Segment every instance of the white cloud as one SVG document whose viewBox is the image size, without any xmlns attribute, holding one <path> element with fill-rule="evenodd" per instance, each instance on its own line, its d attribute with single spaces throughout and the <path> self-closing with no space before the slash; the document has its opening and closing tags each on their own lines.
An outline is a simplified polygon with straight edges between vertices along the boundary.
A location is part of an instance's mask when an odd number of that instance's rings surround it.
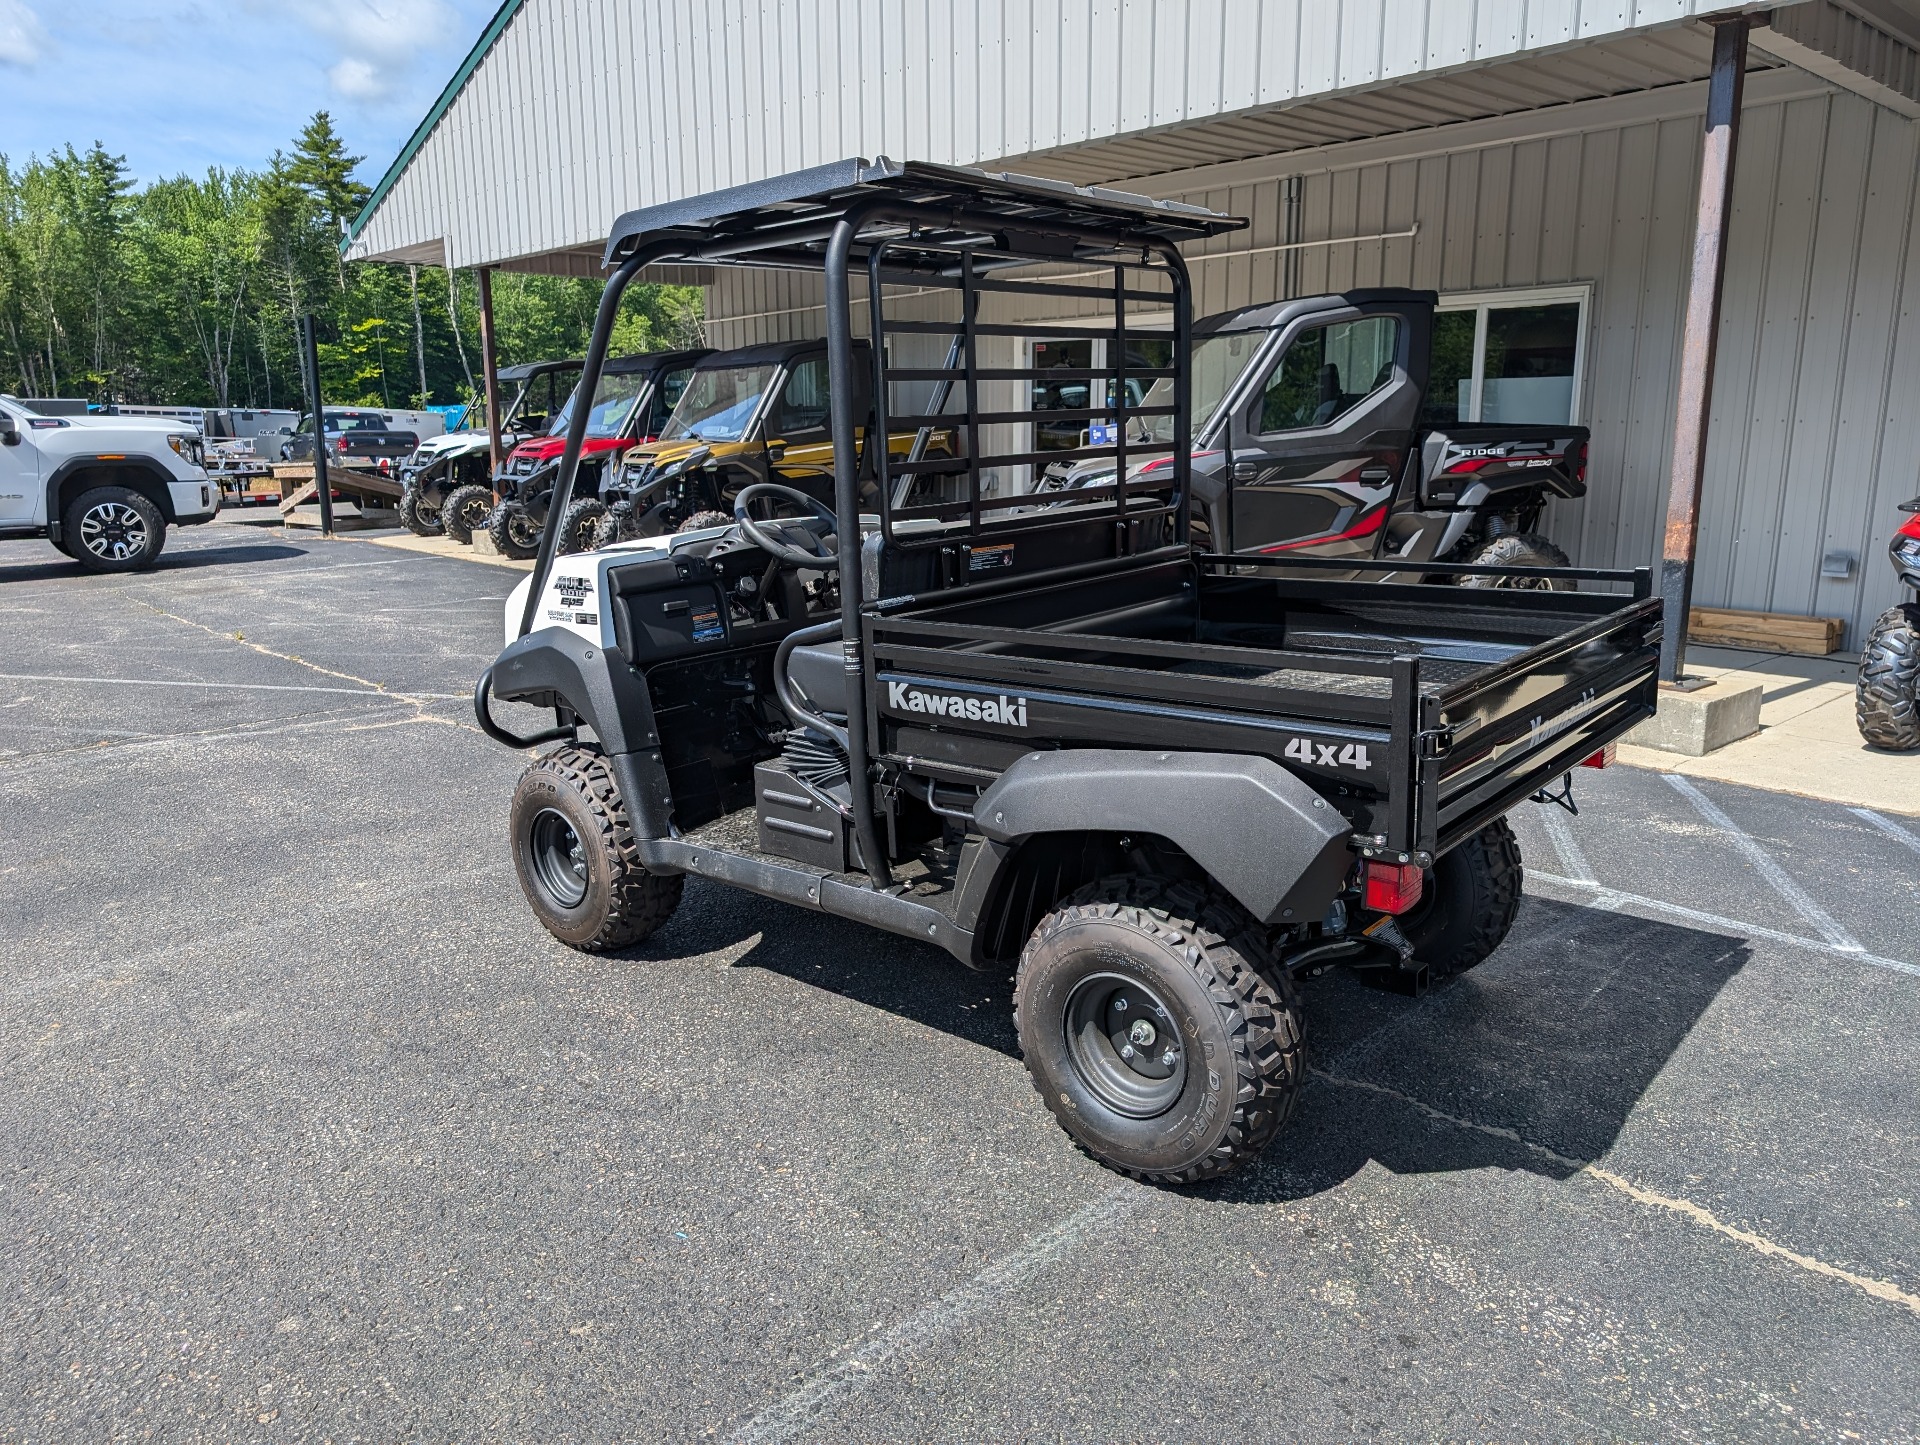
<svg viewBox="0 0 1920 1445">
<path fill-rule="evenodd" d="M 47 35 L 37 15 L 23 0 L 0 0 L 0 64 L 29 68 L 38 62 L 47 43 Z"/>
<path fill-rule="evenodd" d="M 396 98 L 423 53 L 438 53 L 448 41 L 464 38 L 469 25 L 446 0 L 299 0 L 293 8 L 303 23 L 335 46 L 341 58 L 326 71 L 335 94 L 350 101 L 376 103 Z M 0 0 L 1 7 L 14 0 Z"/>
</svg>

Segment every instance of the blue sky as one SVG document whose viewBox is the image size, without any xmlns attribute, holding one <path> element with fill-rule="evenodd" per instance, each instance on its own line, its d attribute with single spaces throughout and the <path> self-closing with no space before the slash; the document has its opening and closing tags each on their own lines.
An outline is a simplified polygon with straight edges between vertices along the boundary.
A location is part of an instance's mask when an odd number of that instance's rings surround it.
<svg viewBox="0 0 1920 1445">
<path fill-rule="evenodd" d="M 126 158 L 140 181 L 218 166 L 260 167 L 275 148 L 287 148 L 314 110 L 328 109 L 354 154 L 366 156 L 359 178 L 371 184 L 391 161 L 497 8 L 498 0 L 0 0 L 0 152 L 16 164 L 71 142 L 80 150 L 96 139 Z"/>
</svg>

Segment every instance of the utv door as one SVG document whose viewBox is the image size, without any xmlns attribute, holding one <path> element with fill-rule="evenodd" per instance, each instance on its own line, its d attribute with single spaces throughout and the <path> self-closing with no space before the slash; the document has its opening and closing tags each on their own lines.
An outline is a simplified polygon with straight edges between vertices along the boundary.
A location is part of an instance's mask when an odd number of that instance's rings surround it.
<svg viewBox="0 0 1920 1445">
<path fill-rule="evenodd" d="M 1291 322 L 1274 361 L 1232 420 L 1230 491 L 1231 544 L 1234 551 L 1363 558 L 1376 555 L 1398 486 L 1407 470 L 1426 382 L 1431 309 L 1425 302 L 1383 301 L 1310 314 Z"/>
</svg>

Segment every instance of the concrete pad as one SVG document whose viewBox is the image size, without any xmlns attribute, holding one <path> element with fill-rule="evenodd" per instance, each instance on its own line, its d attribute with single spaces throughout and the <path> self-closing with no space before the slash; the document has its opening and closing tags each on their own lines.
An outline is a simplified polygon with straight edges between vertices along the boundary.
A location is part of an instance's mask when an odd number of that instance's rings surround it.
<svg viewBox="0 0 1920 1445">
<path fill-rule="evenodd" d="M 1760 685 L 1733 679 L 1721 679 L 1690 692 L 1661 688 L 1656 716 L 1636 726 L 1626 738 L 1639 746 L 1692 756 L 1702 756 L 1759 731 L 1763 689 Z"/>
</svg>

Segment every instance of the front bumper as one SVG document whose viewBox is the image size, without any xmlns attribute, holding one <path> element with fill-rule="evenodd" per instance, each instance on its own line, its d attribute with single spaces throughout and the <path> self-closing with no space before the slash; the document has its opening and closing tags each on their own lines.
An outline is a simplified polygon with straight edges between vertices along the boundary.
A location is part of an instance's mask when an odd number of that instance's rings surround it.
<svg viewBox="0 0 1920 1445">
<path fill-rule="evenodd" d="M 220 486 L 210 478 L 186 481 L 176 480 L 169 482 L 169 493 L 173 506 L 174 518 L 176 525 L 192 525 L 212 521 L 219 513 L 223 500 Z"/>
</svg>

